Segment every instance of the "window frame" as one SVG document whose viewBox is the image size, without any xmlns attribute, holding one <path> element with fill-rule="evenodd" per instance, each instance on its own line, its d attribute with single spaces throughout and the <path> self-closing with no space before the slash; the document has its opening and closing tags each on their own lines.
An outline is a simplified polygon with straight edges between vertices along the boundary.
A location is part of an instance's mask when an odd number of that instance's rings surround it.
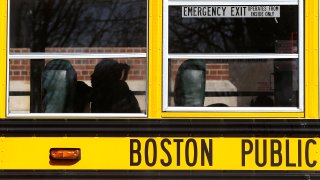
<svg viewBox="0 0 320 180">
<path fill-rule="evenodd" d="M 6 60 L 6 97 L 5 99 L 7 104 L 5 109 L 6 117 L 9 118 L 43 118 L 47 119 L 52 118 L 67 118 L 74 119 L 85 118 L 83 119 L 92 118 L 144 118 L 148 117 L 148 83 L 149 55 L 149 31 L 149 0 L 145 0 L 146 2 L 146 35 L 146 52 L 144 53 L 131 52 L 121 53 L 96 53 L 78 52 L 54 53 L 50 52 L 48 53 L 44 52 L 18 53 L 10 53 L 10 6 L 11 0 L 7 0 L 7 32 L 6 55 L 7 53 Z M 145 88 L 146 86 L 144 97 L 145 95 L 145 111 L 140 113 L 29 113 L 10 113 L 9 104 L 10 82 L 10 78 L 9 74 L 10 70 L 10 60 L 21 59 L 26 61 L 30 61 L 40 59 L 85 59 L 110 59 L 115 58 L 119 59 L 126 58 L 145 58 L 146 62 L 145 77 Z"/>
<path fill-rule="evenodd" d="M 162 99 L 162 109 L 164 116 L 173 117 L 179 116 L 194 117 L 239 117 L 243 116 L 247 117 L 250 116 L 275 117 L 283 116 L 278 113 L 284 113 L 284 116 L 303 117 L 305 110 L 305 90 L 305 52 L 305 31 L 304 10 L 305 4 L 304 0 L 260 0 L 262 1 L 255 0 L 241 1 L 241 2 L 234 0 L 198 0 L 200 1 L 192 0 L 163 0 L 163 73 L 163 77 L 162 82 L 163 86 L 162 91 L 163 94 Z M 298 77 L 299 85 L 298 89 L 299 91 L 299 103 L 298 107 L 218 107 L 177 107 L 169 106 L 169 61 L 180 58 L 191 59 L 269 59 L 298 59 L 298 69 L 299 73 Z M 296 5 L 298 6 L 298 44 L 299 48 L 297 53 L 293 54 L 265 53 L 220 53 L 216 54 L 208 53 L 169 53 L 169 6 L 185 6 L 196 5 L 212 5 L 216 6 L 238 5 Z M 261 112 L 259 116 L 251 113 L 258 113 Z"/>
</svg>

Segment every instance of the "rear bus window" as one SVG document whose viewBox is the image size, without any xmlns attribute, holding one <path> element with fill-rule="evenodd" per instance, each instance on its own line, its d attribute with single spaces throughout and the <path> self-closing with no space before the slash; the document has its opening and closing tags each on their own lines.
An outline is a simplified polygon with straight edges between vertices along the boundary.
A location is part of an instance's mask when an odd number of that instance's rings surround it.
<svg viewBox="0 0 320 180">
<path fill-rule="evenodd" d="M 101 0 L 97 1 L 85 0 L 54 0 L 50 1 L 34 0 L 10 0 L 9 29 L 8 76 L 8 102 L 7 115 L 12 116 L 64 116 L 69 113 L 73 116 L 79 116 L 74 113 L 81 113 L 81 116 L 113 116 L 117 117 L 146 116 L 146 102 L 147 84 L 146 80 L 147 58 L 147 0 Z"/>
</svg>

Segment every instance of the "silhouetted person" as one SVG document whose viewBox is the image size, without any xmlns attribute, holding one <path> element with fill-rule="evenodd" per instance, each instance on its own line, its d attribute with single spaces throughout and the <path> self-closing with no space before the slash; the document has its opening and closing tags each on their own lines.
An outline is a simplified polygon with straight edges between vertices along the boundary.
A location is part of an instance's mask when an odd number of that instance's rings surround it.
<svg viewBox="0 0 320 180">
<path fill-rule="evenodd" d="M 75 103 L 74 112 L 81 113 L 81 112 L 85 112 L 89 113 L 90 111 L 90 103 L 92 91 L 92 88 L 82 81 L 77 81 L 76 91 L 75 98 Z"/>
<path fill-rule="evenodd" d="M 98 113 L 140 113 L 141 111 L 137 100 L 125 81 L 127 78 L 128 72 L 130 68 L 127 64 L 122 64 L 117 62 L 113 60 L 103 60 L 97 64 L 93 73 L 91 76 L 92 90 L 92 97 L 91 112 Z"/>
</svg>

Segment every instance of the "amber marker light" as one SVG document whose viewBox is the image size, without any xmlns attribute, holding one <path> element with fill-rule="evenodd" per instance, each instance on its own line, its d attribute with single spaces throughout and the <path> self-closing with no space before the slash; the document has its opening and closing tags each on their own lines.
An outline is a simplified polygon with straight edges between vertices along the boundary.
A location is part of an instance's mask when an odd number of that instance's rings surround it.
<svg viewBox="0 0 320 180">
<path fill-rule="evenodd" d="M 81 158 L 81 153 L 80 148 L 51 148 L 50 151 L 50 160 L 80 160 Z"/>
</svg>

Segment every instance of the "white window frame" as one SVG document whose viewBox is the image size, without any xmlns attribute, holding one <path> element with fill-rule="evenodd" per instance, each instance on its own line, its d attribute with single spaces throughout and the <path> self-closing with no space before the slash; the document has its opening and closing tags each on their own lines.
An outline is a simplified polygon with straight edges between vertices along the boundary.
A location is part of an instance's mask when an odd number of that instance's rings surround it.
<svg viewBox="0 0 320 180">
<path fill-rule="evenodd" d="M 163 87 L 162 91 L 163 95 L 162 104 L 162 110 L 165 112 L 284 112 L 304 112 L 304 100 L 305 102 L 304 93 L 304 0 L 229 0 L 163 0 L 163 81 Z M 299 73 L 299 103 L 298 107 L 222 107 L 177 107 L 169 106 L 169 71 L 169 60 L 182 59 L 192 59 L 243 59 L 298 59 Z M 196 5 L 213 5 L 211 6 L 235 5 L 298 5 L 298 29 L 299 33 L 298 38 L 298 53 L 292 54 L 266 53 L 214 53 L 216 54 L 208 53 L 169 53 L 169 6 L 185 6 Z"/>
<path fill-rule="evenodd" d="M 47 119 L 52 118 L 68 118 L 72 119 L 93 118 L 145 118 L 149 116 L 147 114 L 148 110 L 148 68 L 149 64 L 148 57 L 148 42 L 149 12 L 149 1 L 145 0 L 147 8 L 146 9 L 146 53 L 90 53 L 77 53 L 79 52 L 71 53 L 44 53 L 40 52 L 22 53 L 11 53 L 10 50 L 10 4 L 11 0 L 8 0 L 8 12 L 7 20 L 8 24 L 7 29 L 7 60 L 6 58 L 7 64 L 6 71 L 7 69 L 6 88 L 6 118 L 43 118 Z M 27 61 L 31 61 L 37 59 L 97 59 L 128 58 L 146 58 L 146 82 L 145 103 L 145 112 L 137 113 L 10 113 L 9 108 L 9 102 L 10 80 L 9 74 L 10 70 L 10 60 L 18 59 L 22 59 Z"/>
</svg>

